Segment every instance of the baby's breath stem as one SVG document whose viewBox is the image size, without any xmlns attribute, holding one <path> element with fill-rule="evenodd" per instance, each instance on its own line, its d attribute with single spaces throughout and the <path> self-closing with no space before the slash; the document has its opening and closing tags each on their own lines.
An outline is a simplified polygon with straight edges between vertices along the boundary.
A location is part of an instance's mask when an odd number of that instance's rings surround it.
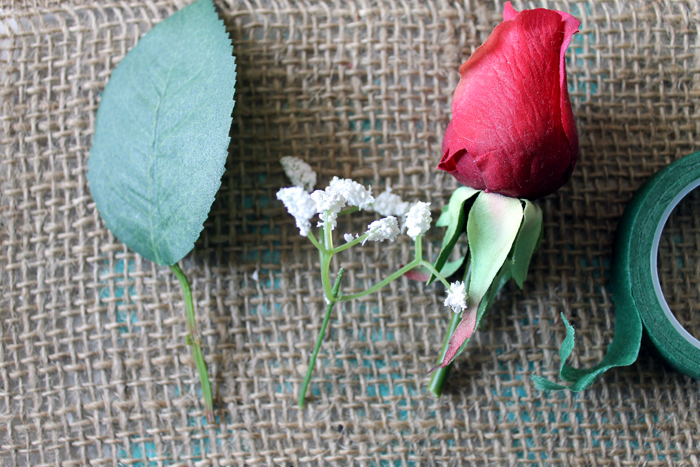
<svg viewBox="0 0 700 467">
<path fill-rule="evenodd" d="M 340 283 L 343 272 L 342 267 L 338 272 L 327 307 L 323 322 L 315 346 L 299 396 L 298 404 L 300 408 L 303 408 L 306 394 L 321 344 L 327 328 L 328 323 L 330 319 L 332 309 L 335 303 L 335 299 L 339 292 Z"/>
<path fill-rule="evenodd" d="M 358 237 L 347 243 L 335 248 L 330 251 L 331 254 L 335 254 L 343 251 L 357 244 L 362 242 L 367 238 L 369 234 L 365 234 L 359 237 Z"/>
<path fill-rule="evenodd" d="M 326 252 L 326 249 L 322 246 L 320 244 L 313 233 L 311 231 L 308 235 L 308 237 L 311 242 L 318 250 L 322 252 Z"/>
<path fill-rule="evenodd" d="M 442 282 L 448 290 L 451 290 L 451 286 L 449 282 L 442 276 L 432 264 L 424 260 L 420 260 L 420 265 L 426 268 Z"/>
<path fill-rule="evenodd" d="M 342 216 L 353 213 L 359 211 L 359 207 L 355 206 L 352 206 L 341 210 L 338 214 L 338 216 Z"/>
<path fill-rule="evenodd" d="M 418 262 L 422 261 L 422 236 L 420 235 L 415 238 L 415 261 L 419 261 Z"/>
<path fill-rule="evenodd" d="M 322 282 L 325 296 L 327 300 L 332 300 L 332 291 L 330 283 L 330 263 L 332 258 L 332 254 L 324 251 L 320 251 L 321 273 Z"/>
<path fill-rule="evenodd" d="M 330 224 L 328 220 L 330 216 L 330 211 L 324 211 L 324 223 L 323 227 L 324 239 L 324 245 L 326 250 L 329 251 L 333 249 L 332 234 L 332 230 L 328 224 Z"/>
<path fill-rule="evenodd" d="M 336 301 L 347 301 L 363 297 L 372 293 L 373 293 L 392 282 L 394 280 L 406 273 L 420 264 L 420 262 L 414 259 L 412 262 L 406 265 L 392 274 L 388 277 L 366 290 L 365 291 L 350 295 L 340 296 Z"/>
</svg>

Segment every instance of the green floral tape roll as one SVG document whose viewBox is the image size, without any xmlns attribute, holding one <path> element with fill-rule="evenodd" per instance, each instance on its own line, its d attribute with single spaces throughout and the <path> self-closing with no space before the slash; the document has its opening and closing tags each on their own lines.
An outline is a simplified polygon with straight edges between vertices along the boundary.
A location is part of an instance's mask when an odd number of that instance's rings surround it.
<svg viewBox="0 0 700 467">
<path fill-rule="evenodd" d="M 684 329 L 670 309 L 662 292 L 658 276 L 657 259 L 660 237 L 669 216 L 680 200 L 700 185 L 700 152 L 696 152 L 674 162 L 657 173 L 641 186 L 626 208 L 618 228 L 614 256 L 612 275 L 613 300 L 615 304 L 615 324 L 614 337 L 603 360 L 591 369 L 577 369 L 564 364 L 574 348 L 574 330 L 562 314 L 568 333 L 560 349 L 561 363 L 559 377 L 573 384 L 561 385 L 537 376 L 532 376 L 536 386 L 543 390 L 566 389 L 580 391 L 586 388 L 599 376 L 610 368 L 632 364 L 637 359 L 642 337 L 642 323 L 653 343 L 663 358 L 673 367 L 684 374 L 700 379 L 700 342 Z"/>
<path fill-rule="evenodd" d="M 613 296 L 616 306 L 616 315 L 621 307 L 629 308 L 628 313 L 638 312 L 649 337 L 664 359 L 673 367 L 684 374 L 700 379 L 700 342 L 683 327 L 670 309 L 661 289 L 657 265 L 659 242 L 664 227 L 672 211 L 685 196 L 700 185 L 700 152 L 696 152 L 671 164 L 657 173 L 640 188 L 626 209 L 618 230 L 613 270 Z"/>
</svg>

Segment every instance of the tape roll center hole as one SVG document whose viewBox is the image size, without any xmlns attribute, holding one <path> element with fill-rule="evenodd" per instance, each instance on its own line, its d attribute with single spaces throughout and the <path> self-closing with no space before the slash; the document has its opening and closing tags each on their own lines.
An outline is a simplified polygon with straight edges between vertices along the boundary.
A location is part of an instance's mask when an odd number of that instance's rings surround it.
<svg viewBox="0 0 700 467">
<path fill-rule="evenodd" d="M 669 308 L 683 328 L 696 339 L 700 340 L 700 187 L 694 189 L 685 196 L 672 211 L 664 227 L 660 237 L 657 258 L 657 267 L 660 286 Z"/>
</svg>

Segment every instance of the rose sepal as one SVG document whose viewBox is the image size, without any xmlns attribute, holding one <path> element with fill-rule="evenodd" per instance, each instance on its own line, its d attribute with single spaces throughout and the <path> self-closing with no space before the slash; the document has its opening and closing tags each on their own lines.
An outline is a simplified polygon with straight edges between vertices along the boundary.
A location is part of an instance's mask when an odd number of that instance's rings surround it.
<svg viewBox="0 0 700 467">
<path fill-rule="evenodd" d="M 467 285 L 467 308 L 460 313 L 454 315 L 440 357 L 440 361 L 429 388 L 437 397 L 441 394 L 451 363 L 465 348 L 476 328 L 495 302 L 499 292 L 508 280 L 513 278 L 518 286 L 522 288 L 532 256 L 539 246 L 542 236 L 542 213 L 539 207 L 531 201 L 478 190 L 460 188 L 453 195 L 437 224 L 447 227 L 442 248 L 434 266 L 440 271 L 452 253 L 460 236 L 466 232 L 468 250 L 465 256 L 467 263 L 464 273 L 464 281 Z"/>
</svg>

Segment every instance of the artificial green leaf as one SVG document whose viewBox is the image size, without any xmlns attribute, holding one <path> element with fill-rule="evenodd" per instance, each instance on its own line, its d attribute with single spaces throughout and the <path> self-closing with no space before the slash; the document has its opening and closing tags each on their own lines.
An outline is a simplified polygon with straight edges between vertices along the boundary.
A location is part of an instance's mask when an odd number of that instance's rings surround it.
<svg viewBox="0 0 700 467">
<path fill-rule="evenodd" d="M 481 192 L 475 201 L 469 213 L 467 224 L 467 232 L 472 264 L 472 270 L 469 284 L 467 306 L 476 308 L 504 263 L 512 246 L 520 227 L 523 216 L 523 210 L 520 200 L 493 193 Z"/>
<path fill-rule="evenodd" d="M 452 252 L 460 235 L 464 232 L 466 220 L 466 213 L 465 204 L 476 195 L 479 191 L 469 187 L 460 187 L 453 193 L 447 206 L 447 210 L 443 212 L 440 218 L 447 227 L 443 240 L 442 248 L 434 265 L 437 270 L 440 271 Z M 427 284 L 432 283 L 436 278 L 433 274 Z"/>
<path fill-rule="evenodd" d="M 466 256 L 464 256 L 454 261 L 450 262 L 445 262 L 440 270 L 441 275 L 446 278 L 450 277 L 456 273 L 464 263 Z"/>
<path fill-rule="evenodd" d="M 200 0 L 169 16 L 147 33 L 118 65 L 102 94 L 88 166 L 88 181 L 98 209 L 108 228 L 126 245 L 146 258 L 159 264 L 173 265 L 189 252 L 199 236 L 220 184 L 227 153 L 236 73 L 231 41 L 210 0 Z"/>
<path fill-rule="evenodd" d="M 520 200 L 493 193 L 480 192 L 469 211 L 466 227 L 471 260 L 471 268 L 467 300 L 467 309 L 462 312 L 462 318 L 450 340 L 441 365 L 446 367 L 464 348 L 465 344 L 471 337 L 480 319 L 490 306 L 498 291 L 510 276 L 510 265 L 507 257 L 520 228 L 523 216 L 523 210 Z M 482 299 L 494 285 L 493 297 L 482 304 Z"/>
<path fill-rule="evenodd" d="M 449 209 L 449 202 L 447 205 L 443 206 L 441 215 L 440 216 L 436 222 L 435 226 L 438 227 L 447 227 L 449 224 L 451 220 L 451 213 Z"/>
<path fill-rule="evenodd" d="M 494 303 L 499 292 L 511 277 L 511 264 L 507 261 L 505 261 L 502 268 L 492 282 L 489 288 L 484 296 L 481 300 L 476 310 L 476 318 L 474 324 L 474 329 L 479 326 L 483 318 L 489 311 Z M 465 350 L 470 339 L 471 335 L 468 335 L 459 348 L 451 357 L 449 361 L 443 361 L 441 365 L 444 366 L 450 363 Z"/>
<path fill-rule="evenodd" d="M 522 200 L 525 204 L 523 211 L 523 220 L 512 251 L 513 263 L 511 270 L 512 277 L 521 289 L 526 278 L 530 262 L 533 254 L 536 250 L 542 231 L 542 210 L 534 203 L 527 200 Z"/>
</svg>

